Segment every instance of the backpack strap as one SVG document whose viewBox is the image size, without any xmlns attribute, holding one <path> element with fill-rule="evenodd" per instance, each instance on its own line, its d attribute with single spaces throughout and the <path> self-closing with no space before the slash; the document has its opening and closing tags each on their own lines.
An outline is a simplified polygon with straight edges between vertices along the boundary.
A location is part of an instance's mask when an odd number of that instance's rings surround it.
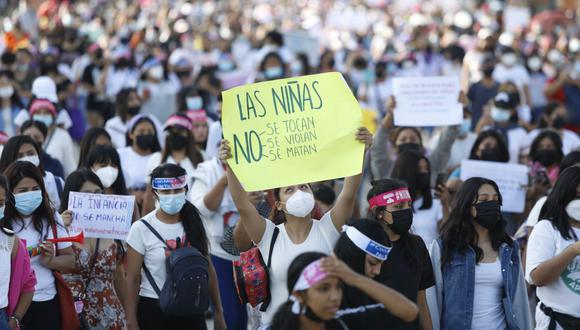
<svg viewBox="0 0 580 330">
<path fill-rule="evenodd" d="M 146 276 L 149 282 L 158 296 L 159 297 L 161 293 L 161 291 L 159 287 L 156 283 L 151 273 L 148 269 L 144 261 L 142 266 Z M 143 219 L 139 220 L 161 241 L 166 245 L 168 249 L 172 250 L 171 248 L 163 238 L 148 222 Z"/>
<path fill-rule="evenodd" d="M 277 227 L 275 227 L 271 241 L 270 246 L 267 264 L 267 268 L 270 268 L 271 266 L 271 260 L 273 252 L 273 249 L 279 233 L 279 228 Z"/>
</svg>

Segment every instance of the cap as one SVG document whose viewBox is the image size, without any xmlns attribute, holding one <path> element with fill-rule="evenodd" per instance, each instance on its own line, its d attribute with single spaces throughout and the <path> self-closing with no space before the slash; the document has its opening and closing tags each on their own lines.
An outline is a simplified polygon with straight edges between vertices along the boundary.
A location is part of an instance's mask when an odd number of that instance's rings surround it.
<svg viewBox="0 0 580 330">
<path fill-rule="evenodd" d="M 37 98 L 42 99 L 46 99 L 54 103 L 58 103 L 57 91 L 57 87 L 53 79 L 47 76 L 42 76 L 35 79 L 32 85 L 31 91 L 33 95 Z"/>
<path fill-rule="evenodd" d="M 510 109 L 514 107 L 515 105 L 515 101 L 511 95 L 509 93 L 505 92 L 498 92 L 494 99 L 494 105 L 499 108 L 506 109 Z"/>
</svg>

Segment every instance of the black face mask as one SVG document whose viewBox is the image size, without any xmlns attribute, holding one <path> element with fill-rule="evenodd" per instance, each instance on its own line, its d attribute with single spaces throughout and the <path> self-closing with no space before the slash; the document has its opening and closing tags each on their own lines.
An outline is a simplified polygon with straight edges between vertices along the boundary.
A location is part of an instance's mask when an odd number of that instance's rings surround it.
<svg viewBox="0 0 580 330">
<path fill-rule="evenodd" d="M 187 146 L 188 138 L 179 134 L 171 134 L 169 137 L 169 145 L 172 150 L 183 150 Z"/>
<path fill-rule="evenodd" d="M 536 152 L 535 161 L 539 162 L 542 166 L 547 167 L 556 164 L 559 160 L 560 154 L 557 150 L 551 149 L 541 149 Z"/>
<path fill-rule="evenodd" d="M 429 191 L 430 187 L 430 178 L 429 173 L 418 173 L 416 176 L 416 188 L 424 192 L 425 192 Z"/>
<path fill-rule="evenodd" d="M 388 224 L 389 228 L 395 233 L 399 235 L 403 235 L 408 233 L 408 232 L 411 227 L 413 219 L 413 212 L 411 208 L 407 209 L 390 212 L 392 216 L 393 220 L 393 224 Z"/>
<path fill-rule="evenodd" d="M 566 121 L 564 117 L 562 116 L 558 116 L 552 120 L 552 124 L 553 128 L 558 129 L 560 129 L 564 127 L 566 123 Z"/>
<path fill-rule="evenodd" d="M 500 205 L 498 201 L 485 201 L 474 205 L 475 206 L 477 214 L 474 220 L 480 225 L 486 229 L 491 230 L 501 220 L 501 216 Z"/>
<path fill-rule="evenodd" d="M 140 111 L 140 106 L 134 106 L 132 107 L 128 107 L 127 109 L 127 113 L 134 116 L 135 115 L 137 115 Z"/>
<path fill-rule="evenodd" d="M 487 161 L 489 161 L 500 162 L 502 158 L 502 154 L 499 148 L 495 147 L 496 148 L 490 148 L 482 150 L 480 160 Z"/>
<path fill-rule="evenodd" d="M 494 70 L 494 67 L 487 67 L 482 69 L 482 72 L 484 76 L 489 78 L 490 77 L 491 77 Z"/>
<path fill-rule="evenodd" d="M 155 141 L 157 137 L 153 134 L 150 134 L 146 135 L 138 135 L 136 138 L 136 142 L 138 147 L 144 150 L 151 150 Z"/>
<path fill-rule="evenodd" d="M 405 151 L 409 151 L 408 150 L 420 152 L 420 148 L 419 144 L 415 143 L 404 143 L 397 146 L 398 152 L 399 154 Z"/>
</svg>

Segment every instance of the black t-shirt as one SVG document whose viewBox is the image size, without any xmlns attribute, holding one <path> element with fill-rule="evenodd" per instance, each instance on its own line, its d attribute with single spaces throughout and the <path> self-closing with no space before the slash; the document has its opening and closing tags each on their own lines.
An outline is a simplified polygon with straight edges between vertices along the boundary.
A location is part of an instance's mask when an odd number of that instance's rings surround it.
<svg viewBox="0 0 580 330">
<path fill-rule="evenodd" d="M 382 304 L 376 302 L 372 304 L 349 307 L 341 307 L 338 313 L 340 319 L 344 321 L 348 327 L 348 329 L 381 330 L 386 329 L 388 324 L 387 313 Z"/>
<path fill-rule="evenodd" d="M 435 285 L 435 280 L 432 266 L 428 251 L 423 241 L 419 236 L 410 235 L 406 239 L 414 249 L 413 253 L 408 255 L 416 255 L 419 262 L 417 267 L 412 267 L 411 261 L 407 258 L 402 246 L 405 246 L 401 239 L 393 243 L 393 247 L 387 259 L 382 266 L 381 273 L 378 280 L 385 285 L 399 292 L 405 296 L 410 300 L 417 304 L 418 292 Z M 419 329 L 419 321 L 407 323 L 386 312 L 386 321 L 384 329 L 395 329 L 402 330 Z"/>
</svg>

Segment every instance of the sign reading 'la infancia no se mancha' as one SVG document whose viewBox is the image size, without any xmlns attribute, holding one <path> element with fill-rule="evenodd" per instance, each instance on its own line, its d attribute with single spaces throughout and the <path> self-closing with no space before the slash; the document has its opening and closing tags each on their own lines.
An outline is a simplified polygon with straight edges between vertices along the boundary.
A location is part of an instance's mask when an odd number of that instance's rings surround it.
<svg viewBox="0 0 580 330">
<path fill-rule="evenodd" d="M 333 72 L 264 82 L 237 87 L 223 92 L 222 120 L 224 136 L 230 143 L 233 156 L 228 163 L 248 192 L 297 184 L 320 181 L 355 175 L 361 172 L 364 149 L 364 145 L 354 139 L 357 128 L 362 126 L 362 116 L 360 107 L 340 73 Z"/>
</svg>

